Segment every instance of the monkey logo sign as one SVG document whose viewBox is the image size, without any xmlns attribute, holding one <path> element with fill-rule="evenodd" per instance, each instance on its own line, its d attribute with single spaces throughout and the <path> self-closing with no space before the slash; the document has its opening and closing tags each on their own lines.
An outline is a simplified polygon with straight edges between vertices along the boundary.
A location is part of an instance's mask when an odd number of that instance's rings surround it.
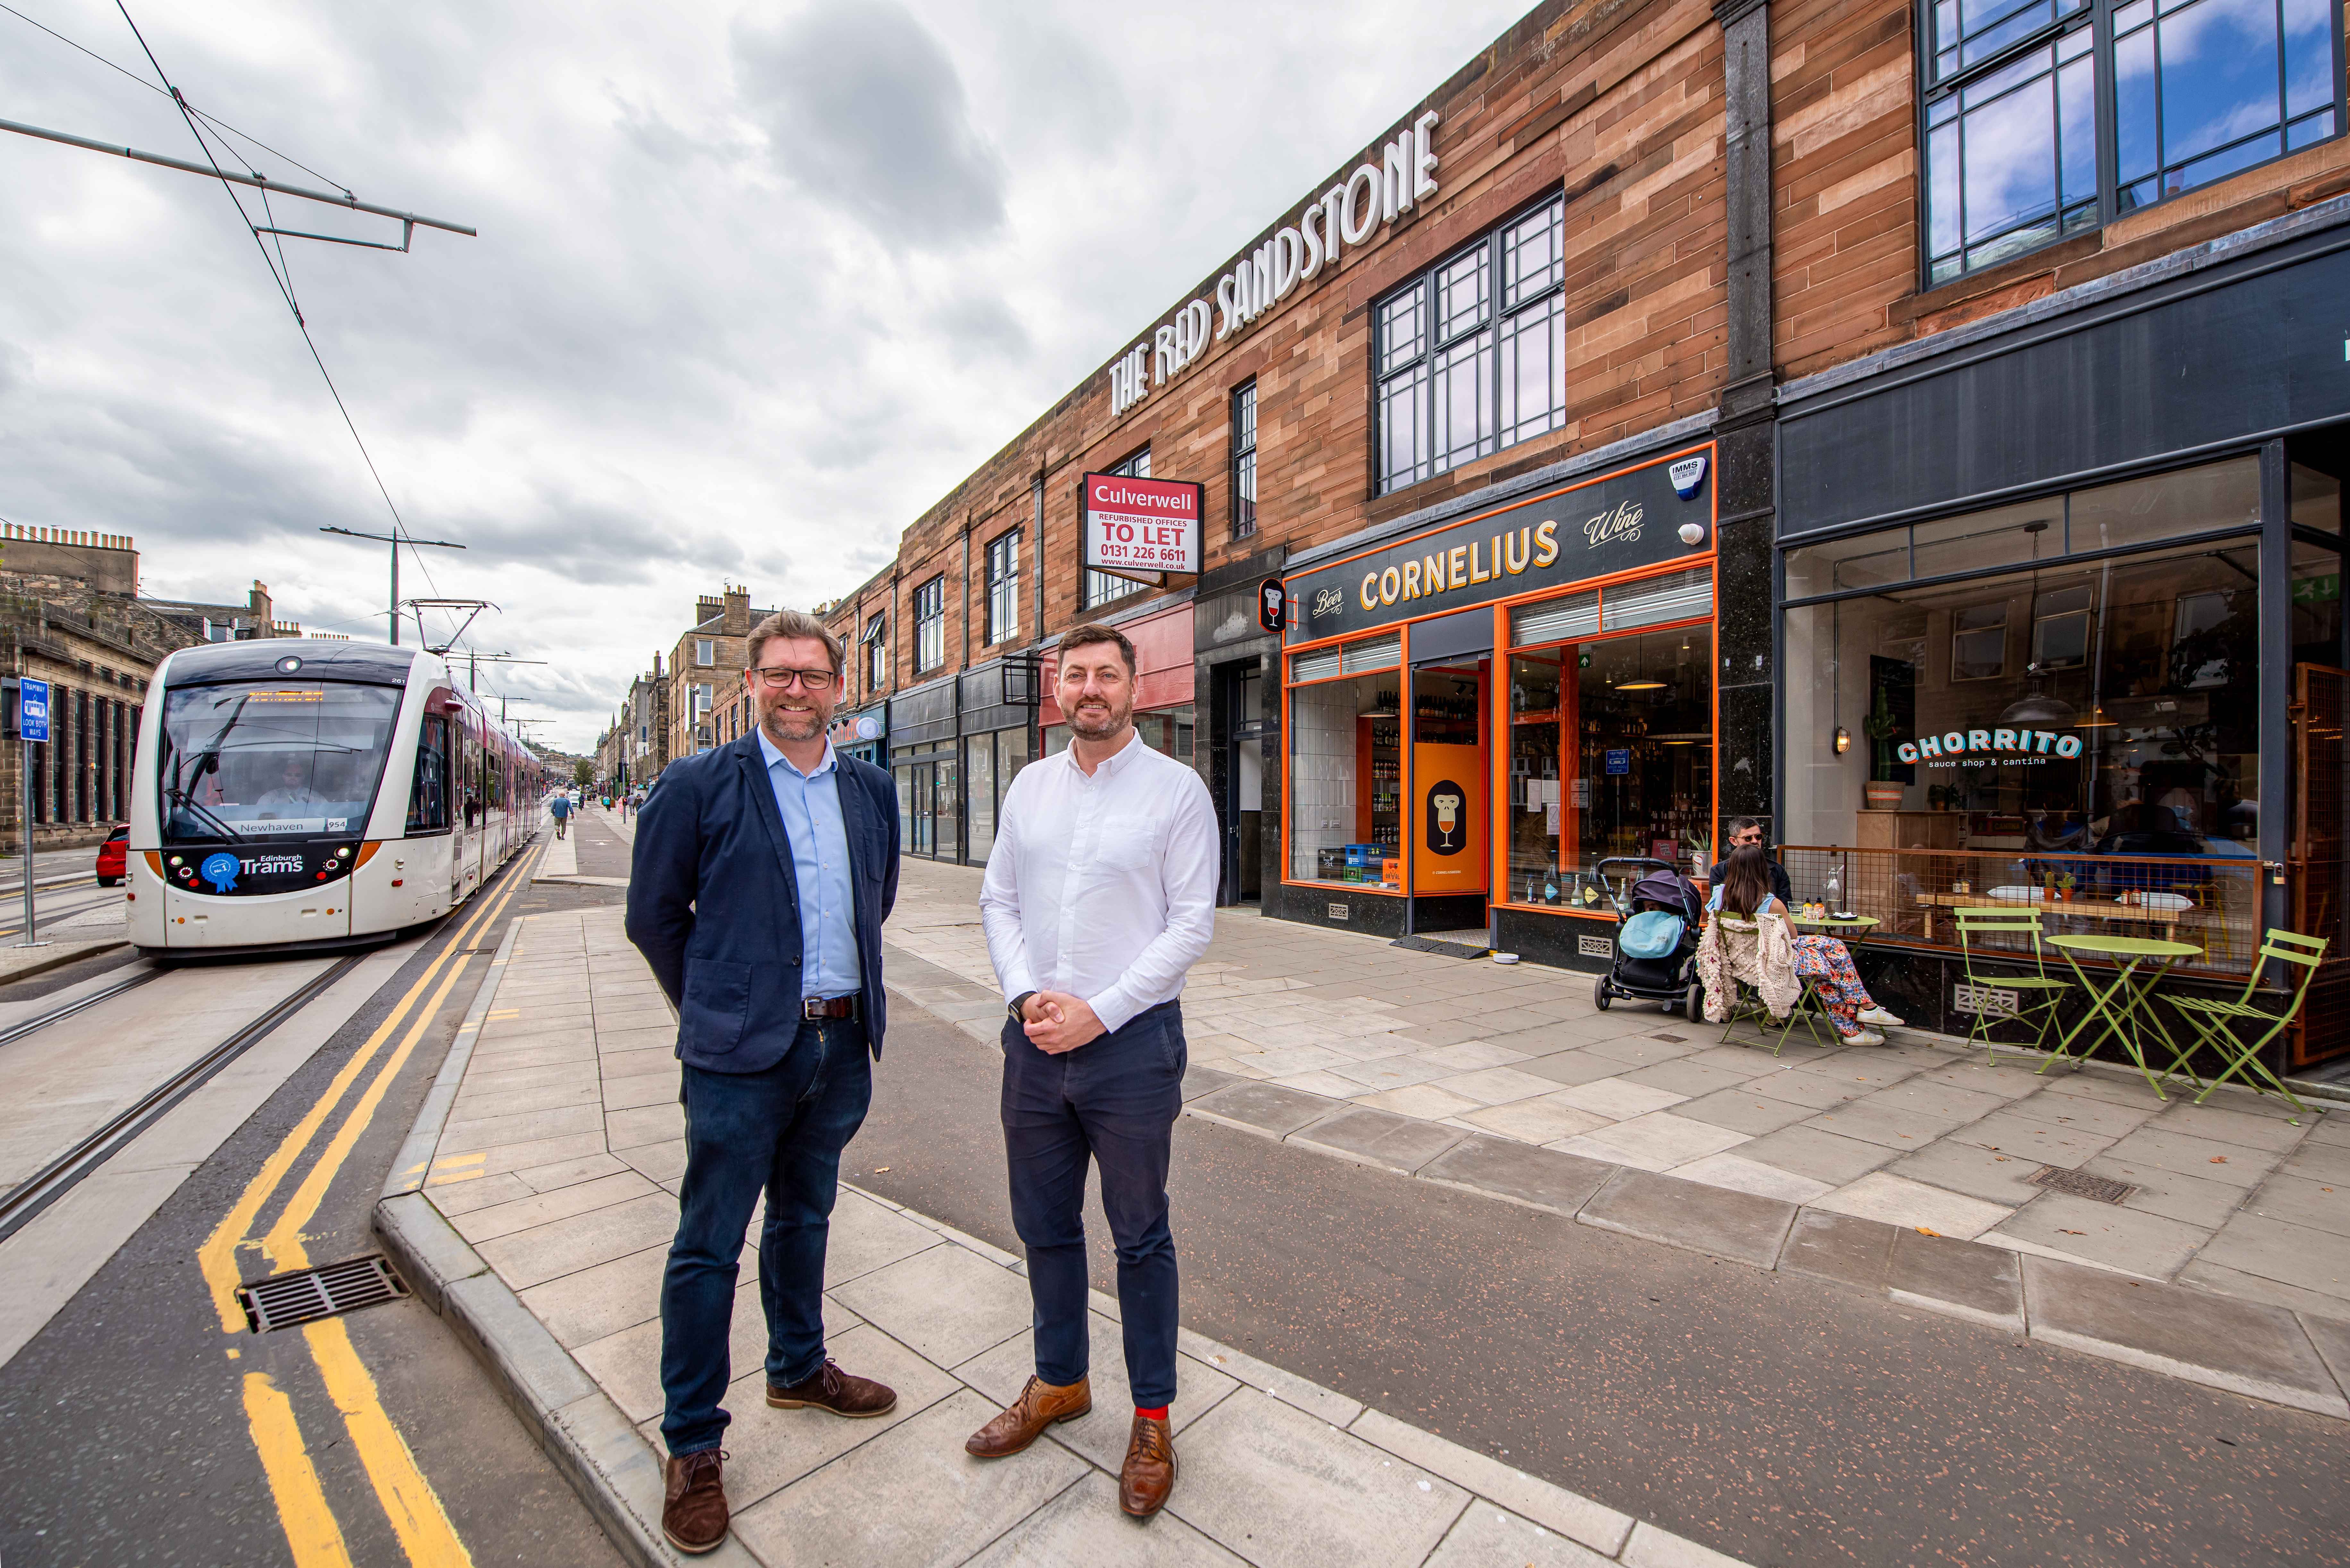
<svg viewBox="0 0 2350 1568">
<path fill-rule="evenodd" d="M 1278 577 L 1268 577 L 1260 584 L 1260 625 L 1265 631 L 1277 633 L 1284 629 L 1286 599 L 1284 585 Z"/>
<path fill-rule="evenodd" d="M 1441 856 L 1458 855 L 1468 846 L 1463 817 L 1467 793 L 1451 779 L 1440 779 L 1430 786 L 1427 798 L 1425 845 L 1430 852 Z"/>
</svg>

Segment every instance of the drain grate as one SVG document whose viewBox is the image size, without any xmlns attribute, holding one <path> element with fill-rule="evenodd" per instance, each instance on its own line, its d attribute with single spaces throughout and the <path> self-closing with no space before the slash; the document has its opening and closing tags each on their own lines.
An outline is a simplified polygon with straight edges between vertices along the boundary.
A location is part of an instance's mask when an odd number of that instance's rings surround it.
<svg viewBox="0 0 2350 1568">
<path fill-rule="evenodd" d="M 406 1296 L 410 1293 L 381 1254 L 371 1255 L 279 1275 L 239 1286 L 237 1294 L 254 1333 L 264 1333 L 335 1315 Z"/>
<path fill-rule="evenodd" d="M 2047 1189 L 2087 1199 L 2116 1205 L 2137 1189 L 2132 1185 L 2064 1168 L 2046 1166 L 2028 1179 Z"/>
<path fill-rule="evenodd" d="M 1671 1033 L 1661 1032 L 1654 1033 L 1649 1037 L 1659 1041 L 1676 1044 L 1686 1043 L 1686 1037 Z"/>
</svg>

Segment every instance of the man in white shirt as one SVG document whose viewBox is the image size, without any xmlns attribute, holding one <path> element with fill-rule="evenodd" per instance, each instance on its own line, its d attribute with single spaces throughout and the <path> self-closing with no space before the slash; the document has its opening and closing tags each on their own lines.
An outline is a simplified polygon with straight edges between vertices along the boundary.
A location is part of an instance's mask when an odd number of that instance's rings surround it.
<svg viewBox="0 0 2350 1568">
<path fill-rule="evenodd" d="M 1023 769 L 1003 801 L 980 900 L 992 961 L 1008 1003 L 1001 1106 L 1015 1230 L 1025 1247 L 1035 1314 L 1035 1372 L 1014 1404 L 967 1440 L 968 1453 L 993 1459 L 1022 1451 L 1050 1425 L 1089 1412 L 1087 1263 L 1082 1210 L 1089 1159 L 1099 1166 L 1103 1204 L 1116 1245 L 1125 1357 L 1135 1414 L 1119 1486 L 1122 1510 L 1145 1520 L 1163 1507 L 1177 1474 L 1167 1410 L 1176 1393 L 1178 1276 L 1166 1185 L 1186 1054 L 1178 995 L 1212 935 L 1218 855 L 1213 805 L 1197 773 L 1142 744 L 1132 722 L 1137 671 L 1132 643 L 1113 628 L 1085 624 L 1062 638 L 1055 695 L 1072 734 L 1070 749 Z"/>
</svg>

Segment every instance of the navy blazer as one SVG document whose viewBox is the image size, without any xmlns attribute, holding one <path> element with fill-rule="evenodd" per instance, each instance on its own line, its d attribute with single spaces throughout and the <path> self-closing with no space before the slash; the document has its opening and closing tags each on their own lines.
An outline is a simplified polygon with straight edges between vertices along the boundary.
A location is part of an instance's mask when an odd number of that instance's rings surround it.
<svg viewBox="0 0 2350 1568">
<path fill-rule="evenodd" d="M 692 1067 L 728 1073 L 760 1072 L 782 1060 L 794 1043 L 800 1022 L 803 951 L 794 860 L 756 733 L 666 767 L 638 814 L 625 929 L 679 1012 L 677 1055 Z M 880 1054 L 886 1021 L 880 928 L 893 907 L 898 878 L 899 834 L 894 788 L 887 774 L 871 764 L 837 753 L 838 792 L 852 870 L 854 923 L 861 972 L 861 1010 L 873 1055 Z"/>
</svg>

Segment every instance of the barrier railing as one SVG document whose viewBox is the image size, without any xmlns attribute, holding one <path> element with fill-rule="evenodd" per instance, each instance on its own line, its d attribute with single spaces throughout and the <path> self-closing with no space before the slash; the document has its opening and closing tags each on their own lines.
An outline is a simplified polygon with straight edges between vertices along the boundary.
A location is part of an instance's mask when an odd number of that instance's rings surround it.
<svg viewBox="0 0 2350 1568">
<path fill-rule="evenodd" d="M 1838 909 L 1878 919 L 1869 941 L 1958 951 L 1957 908 L 2010 906 L 2039 909 L 2045 935 L 2089 933 L 2163 938 L 2198 945 L 2203 957 L 2178 964 L 2178 971 L 2243 976 L 2251 968 L 2259 944 L 2262 862 L 2253 858 L 2120 856 L 2008 850 L 1866 849 L 1821 846 L 1782 846 L 1777 852 L 1799 900 L 1829 900 L 1832 878 Z"/>
</svg>

